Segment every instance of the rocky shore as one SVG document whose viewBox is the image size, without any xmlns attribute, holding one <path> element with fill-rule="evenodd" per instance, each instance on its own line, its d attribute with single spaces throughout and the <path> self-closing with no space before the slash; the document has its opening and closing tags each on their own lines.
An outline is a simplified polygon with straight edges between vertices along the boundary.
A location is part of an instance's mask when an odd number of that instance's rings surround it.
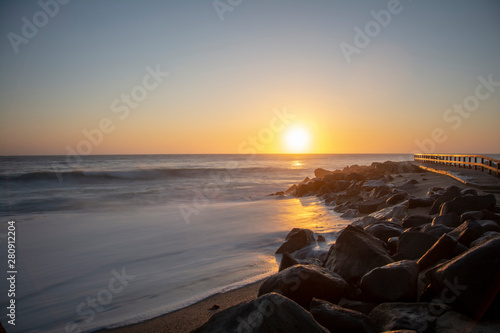
<svg viewBox="0 0 500 333">
<path fill-rule="evenodd" d="M 256 299 L 227 308 L 215 314 L 203 325 L 192 332 L 354 332 L 500 332 L 500 208 L 497 204 L 498 196 L 462 186 L 440 186 L 432 183 L 433 175 L 410 163 L 385 162 L 364 166 L 351 166 L 334 172 L 317 168 L 314 179 L 307 179 L 274 196 L 318 196 L 328 206 L 354 221 L 337 235 L 335 243 L 327 250 L 318 250 L 318 243 L 325 242 L 325 238 L 307 229 L 292 229 L 276 252 L 282 256 L 279 272 L 265 280 L 260 286 Z"/>
</svg>

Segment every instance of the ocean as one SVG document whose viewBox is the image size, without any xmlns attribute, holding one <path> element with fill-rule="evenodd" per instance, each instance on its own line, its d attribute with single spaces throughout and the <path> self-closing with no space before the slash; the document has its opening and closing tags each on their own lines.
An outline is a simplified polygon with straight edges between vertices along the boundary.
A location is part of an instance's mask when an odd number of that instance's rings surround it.
<svg viewBox="0 0 500 333">
<path fill-rule="evenodd" d="M 342 218 L 315 198 L 278 198 L 268 194 L 283 191 L 307 177 L 314 177 L 314 169 L 321 168 L 332 170 L 355 164 L 366 165 L 375 162 L 408 160 L 410 155 L 350 155 L 113 155 L 85 156 L 73 161 L 65 156 L 32 156 L 0 157 L 0 180 L 2 184 L 0 200 L 0 251 L 7 257 L 7 243 L 8 221 L 15 221 L 16 251 L 15 302 L 16 326 L 7 325 L 6 319 L 10 298 L 5 297 L 11 285 L 5 278 L 0 282 L 2 324 L 11 332 L 83 332 L 135 323 L 167 313 L 194 303 L 216 293 L 238 288 L 277 272 L 279 257 L 273 254 L 293 227 L 308 228 L 325 236 L 329 245 L 334 241 L 339 231 L 352 221 Z M 7 260 L 2 259 L 0 267 L 4 273 L 8 271 Z"/>
</svg>

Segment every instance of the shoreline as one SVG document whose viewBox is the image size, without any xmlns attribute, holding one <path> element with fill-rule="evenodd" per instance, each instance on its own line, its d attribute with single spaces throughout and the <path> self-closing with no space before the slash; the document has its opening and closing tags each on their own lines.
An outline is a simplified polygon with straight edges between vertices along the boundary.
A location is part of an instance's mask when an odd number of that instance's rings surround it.
<svg viewBox="0 0 500 333">
<path fill-rule="evenodd" d="M 203 325 L 214 314 L 238 304 L 242 302 L 250 301 L 256 298 L 259 289 L 261 285 L 267 278 L 263 279 L 230 291 L 216 294 L 186 307 L 153 318 L 145 321 L 115 328 L 101 329 L 93 332 L 102 333 L 123 333 L 162 332 L 172 332 L 187 333 Z M 220 307 L 214 311 L 210 309 L 216 304 Z"/>
<path fill-rule="evenodd" d="M 258 292 L 260 287 L 267 278 L 261 280 L 227 292 L 216 294 L 191 305 L 169 313 L 138 323 L 111 329 L 102 329 L 96 332 L 107 333 L 105 332 L 127 333 L 160 331 L 165 332 L 189 332 L 202 326 L 215 314 L 241 303 L 255 300 L 258 296 Z M 398 186 L 403 186 L 410 180 L 416 181 L 411 192 L 415 197 L 423 197 L 431 187 L 443 187 L 456 186 L 463 187 L 464 185 L 457 180 L 441 174 L 423 171 L 421 172 L 405 173 L 394 175 L 390 182 Z M 416 215 L 427 215 L 429 207 L 416 207 L 407 209 L 407 216 Z M 367 215 L 363 214 L 349 219 L 351 223 Z M 215 310 L 210 309 L 215 305 L 220 306 Z M 495 195 L 497 199 L 500 199 L 500 195 Z"/>
</svg>

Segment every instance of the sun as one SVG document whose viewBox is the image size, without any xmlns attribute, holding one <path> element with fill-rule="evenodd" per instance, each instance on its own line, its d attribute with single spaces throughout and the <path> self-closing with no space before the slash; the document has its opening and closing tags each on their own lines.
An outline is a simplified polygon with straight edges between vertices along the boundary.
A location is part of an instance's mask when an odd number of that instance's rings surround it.
<svg viewBox="0 0 500 333">
<path fill-rule="evenodd" d="M 295 125 L 288 128 L 284 134 L 283 138 L 287 151 L 293 153 L 303 153 L 308 152 L 311 139 L 310 133 L 308 129 L 299 125 Z"/>
</svg>

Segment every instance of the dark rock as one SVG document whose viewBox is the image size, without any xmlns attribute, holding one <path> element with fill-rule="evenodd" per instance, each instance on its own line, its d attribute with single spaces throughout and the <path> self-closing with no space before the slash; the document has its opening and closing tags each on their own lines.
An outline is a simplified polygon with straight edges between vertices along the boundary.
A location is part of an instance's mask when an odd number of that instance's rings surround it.
<svg viewBox="0 0 500 333">
<path fill-rule="evenodd" d="M 399 203 L 407 199 L 408 195 L 408 193 L 406 192 L 401 192 L 394 194 L 387 199 L 386 202 L 386 203 L 390 205 L 394 205 Z"/>
<path fill-rule="evenodd" d="M 321 168 L 317 168 L 314 172 L 316 178 L 322 178 L 326 175 L 328 175 L 332 173 L 332 172 Z"/>
<path fill-rule="evenodd" d="M 293 185 L 285 191 L 285 195 L 295 195 L 296 190 L 297 186 L 295 184 Z"/>
<path fill-rule="evenodd" d="M 363 293 L 369 300 L 383 302 L 406 301 L 416 301 L 417 291 L 418 265 L 414 261 L 404 260 L 373 269 L 362 277 L 360 287 Z"/>
<path fill-rule="evenodd" d="M 457 242 L 456 246 L 453 252 L 452 257 L 455 257 L 460 255 L 468 251 L 469 249 L 468 247 L 462 244 Z"/>
<path fill-rule="evenodd" d="M 385 242 L 387 242 L 389 238 L 393 237 L 397 237 L 404 231 L 401 227 L 393 223 L 387 222 L 381 222 L 372 224 L 363 229 L 371 235 Z"/>
<path fill-rule="evenodd" d="M 469 188 L 462 190 L 461 193 L 462 196 L 469 195 L 477 196 L 478 194 L 478 193 L 475 189 L 471 188 Z"/>
<path fill-rule="evenodd" d="M 399 237 L 390 237 L 387 241 L 388 248 L 390 253 L 393 254 L 397 252 L 397 248 L 399 240 Z"/>
<path fill-rule="evenodd" d="M 435 217 L 432 221 L 432 225 L 442 224 L 443 225 L 453 228 L 455 228 L 460 225 L 460 219 L 458 215 L 453 212 Z"/>
<path fill-rule="evenodd" d="M 419 184 L 419 182 L 415 179 L 407 179 L 409 180 L 405 180 L 403 184 L 403 185 L 410 184 Z"/>
<path fill-rule="evenodd" d="M 343 307 L 318 299 L 313 299 L 310 308 L 310 312 L 318 323 L 329 330 L 332 333 L 340 333 L 359 332 L 374 333 L 378 332 L 375 328 L 376 325 L 372 319 L 366 315 L 359 312 L 343 308 Z"/>
<path fill-rule="evenodd" d="M 484 219 L 496 221 L 498 223 L 500 223 L 500 214 L 495 213 L 489 210 L 485 210 L 487 209 L 483 210 L 482 209 L 483 216 L 480 218 Z"/>
<path fill-rule="evenodd" d="M 486 232 L 482 235 L 482 236 L 471 243 L 471 248 L 482 244 L 491 239 L 499 236 L 500 234 L 500 232 L 490 231 Z"/>
<path fill-rule="evenodd" d="M 454 212 L 460 215 L 468 211 L 475 211 L 485 209 L 493 208 L 496 204 L 496 198 L 492 193 L 487 195 L 466 197 L 459 197 L 447 202 L 442 205 L 440 215 L 443 215 L 449 213 Z"/>
<path fill-rule="evenodd" d="M 500 310 L 500 299 L 498 292 L 500 285 L 500 237 L 496 237 L 474 248 L 442 265 L 428 271 L 426 277 L 430 283 L 429 288 L 439 298 L 446 294 L 446 300 L 453 309 L 477 320 L 482 319 L 486 320 L 497 318 Z"/>
<path fill-rule="evenodd" d="M 479 224 L 482 228 L 484 233 L 485 232 L 490 231 L 500 232 L 500 225 L 496 222 L 492 220 L 475 220 L 475 222 Z"/>
<path fill-rule="evenodd" d="M 428 207 L 432 205 L 434 203 L 435 199 L 431 197 L 419 198 L 410 197 L 408 202 L 409 208 L 410 209 L 421 207 Z"/>
<path fill-rule="evenodd" d="M 434 333 L 433 327 L 438 317 L 444 312 L 451 309 L 442 303 L 383 303 L 372 310 L 369 315 L 377 324 L 381 331 L 406 330 L 414 330 L 420 333 Z"/>
<path fill-rule="evenodd" d="M 354 172 L 352 173 L 348 173 L 346 176 L 346 180 L 352 181 L 350 180 L 361 181 L 365 181 L 367 179 L 365 175 L 361 174 L 361 173 Z"/>
<path fill-rule="evenodd" d="M 344 308 L 352 310 L 368 315 L 373 308 L 374 308 L 379 304 L 377 303 L 371 303 L 363 301 L 359 301 L 342 298 L 339 302 L 338 305 L 343 307 Z"/>
<path fill-rule="evenodd" d="M 457 239 L 459 243 L 469 247 L 472 242 L 478 238 L 484 233 L 482 228 L 475 220 L 470 220 L 463 223 L 459 226 L 449 233 L 449 235 Z"/>
<path fill-rule="evenodd" d="M 289 298 L 297 303 L 307 309 L 313 297 L 318 297 L 334 303 L 338 302 L 348 285 L 343 278 L 327 269 L 313 265 L 295 265 L 284 270 L 270 277 L 264 281 L 259 290 L 258 296 L 268 293 L 275 292 Z"/>
<path fill-rule="evenodd" d="M 384 197 L 385 201 L 390 195 L 390 188 L 387 186 L 382 186 L 372 189 L 369 195 L 369 197 L 378 199 Z"/>
<path fill-rule="evenodd" d="M 288 253 L 286 252 L 282 254 L 281 263 L 280 261 L 279 271 L 281 271 L 289 267 L 299 264 L 299 262 Z"/>
<path fill-rule="evenodd" d="M 478 220 L 483 218 L 483 214 L 482 211 L 470 211 L 463 213 L 460 217 L 460 223 L 462 223 L 468 220 Z"/>
<path fill-rule="evenodd" d="M 421 271 L 433 266 L 443 259 L 449 259 L 456 247 L 457 241 L 452 237 L 444 233 L 429 250 L 419 259 L 417 263 Z"/>
<path fill-rule="evenodd" d="M 460 197 L 460 190 L 457 186 L 453 186 L 448 188 L 447 189 L 444 194 L 443 194 L 436 199 L 431 207 L 429 214 L 432 215 L 439 213 L 440 209 L 441 209 L 441 205 L 458 197 Z"/>
<path fill-rule="evenodd" d="M 383 204 L 385 204 L 386 198 L 379 198 L 379 199 L 368 201 L 366 201 L 358 205 L 358 209 L 360 213 L 364 214 L 368 214 L 377 211 L 379 206 Z"/>
<path fill-rule="evenodd" d="M 500 321 L 496 320 L 487 322 L 478 322 L 462 314 L 453 311 L 449 311 L 438 317 L 435 327 L 435 332 L 438 333 L 496 333 L 500 332 Z"/>
<path fill-rule="evenodd" d="M 412 215 L 412 216 L 405 217 L 402 222 L 403 226 L 404 229 L 408 228 L 422 225 L 427 224 L 432 222 L 431 218 L 427 216 L 416 215 Z"/>
<path fill-rule="evenodd" d="M 356 227 L 356 226 L 359 227 L 363 228 L 363 229 L 369 225 L 374 223 L 378 223 L 380 221 L 376 218 L 371 216 L 366 216 L 362 218 L 351 223 L 351 226 Z"/>
<path fill-rule="evenodd" d="M 435 236 L 439 238 L 440 237 L 444 234 L 452 231 L 454 229 L 441 224 L 436 224 L 438 225 L 426 225 L 421 231 Z"/>
<path fill-rule="evenodd" d="M 304 247 L 315 243 L 314 235 L 312 231 L 308 229 L 297 228 L 293 228 L 286 237 L 285 241 L 275 253 L 280 254 L 286 252 L 291 253 L 296 251 Z"/>
<path fill-rule="evenodd" d="M 318 235 L 317 240 L 318 244 L 320 242 L 326 242 L 326 240 L 324 236 L 322 235 Z"/>
<path fill-rule="evenodd" d="M 356 217 L 358 216 L 360 212 L 359 213 L 358 209 L 349 209 L 343 213 L 340 217 L 347 218 L 351 218 Z"/>
<path fill-rule="evenodd" d="M 328 331 L 317 323 L 309 312 L 291 300 L 276 293 L 272 293 L 261 296 L 252 301 L 239 304 L 214 314 L 205 324 L 197 329 L 192 331 L 192 333 L 216 333 L 239 332 L 257 333 L 262 332 L 311 332 L 326 333 Z"/>
<path fill-rule="evenodd" d="M 309 182 L 304 184 L 298 185 L 295 191 L 295 196 L 298 197 L 308 196 L 313 195 L 319 191 L 321 187 L 325 185 L 325 181 L 318 179 L 314 179 Z"/>
<path fill-rule="evenodd" d="M 327 268 L 343 277 L 346 281 L 358 283 L 361 277 L 374 268 L 386 265 L 393 262 L 382 241 L 357 227 L 347 226 L 339 236 L 336 242 L 331 248 L 325 266 Z"/>
<path fill-rule="evenodd" d="M 435 236 L 427 233 L 420 232 L 410 231 L 402 233 L 399 237 L 398 248 L 398 253 L 403 259 L 417 260 L 431 248 L 439 238 Z"/>
<path fill-rule="evenodd" d="M 217 310 L 221 307 L 219 305 L 215 304 L 210 308 L 208 309 L 211 310 Z"/>
<path fill-rule="evenodd" d="M 323 261 L 317 258 L 308 258 L 304 259 L 300 259 L 298 260 L 299 264 L 306 265 L 315 265 L 321 267 L 323 267 Z"/>
<path fill-rule="evenodd" d="M 399 204 L 395 206 L 385 208 L 371 214 L 370 215 L 382 221 L 383 220 L 387 220 L 391 218 L 400 219 L 405 217 L 406 215 L 407 207 L 404 203 Z"/>
</svg>

